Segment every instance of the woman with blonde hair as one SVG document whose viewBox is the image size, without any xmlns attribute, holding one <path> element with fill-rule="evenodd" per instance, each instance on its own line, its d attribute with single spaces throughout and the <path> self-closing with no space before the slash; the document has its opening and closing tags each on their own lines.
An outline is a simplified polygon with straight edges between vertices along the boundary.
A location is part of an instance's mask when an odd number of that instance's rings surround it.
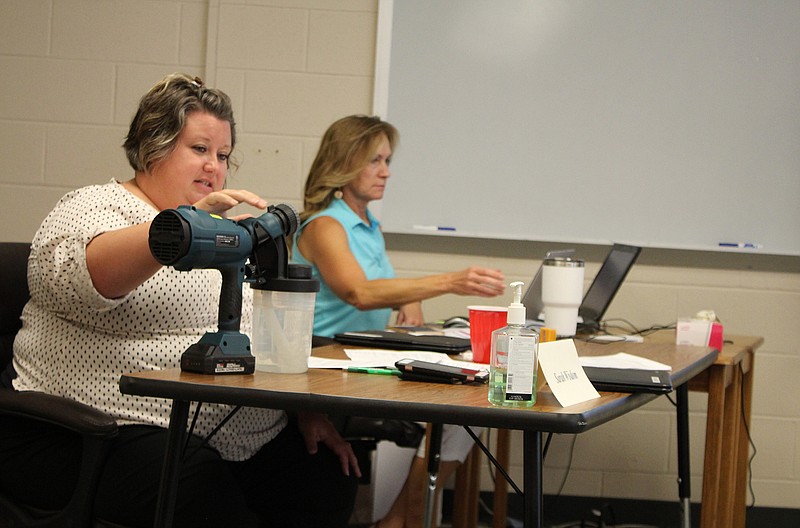
<svg viewBox="0 0 800 528">
<path fill-rule="evenodd" d="M 312 275 L 322 283 L 315 306 L 314 334 L 329 337 L 341 332 L 380 329 L 388 326 L 392 311 L 397 310 L 396 324 L 414 326 L 425 324 L 421 301 L 444 294 L 494 297 L 504 292 L 504 276 L 499 270 L 474 266 L 463 270 L 415 278 L 397 278 L 388 257 L 379 222 L 369 209 L 370 202 L 383 198 L 390 174 L 389 167 L 399 136 L 394 126 L 377 117 L 353 115 L 335 121 L 325 132 L 305 185 L 304 206 L 300 226 L 294 236 L 293 262 L 312 266 Z M 380 528 L 421 526 L 425 487 L 425 453 L 421 448 L 412 464 L 410 475 L 388 515 L 379 522 Z M 441 455 L 440 482 L 444 481 L 467 455 L 472 445 L 472 439 L 459 427 L 447 426 L 444 431 Z"/>
<path fill-rule="evenodd" d="M 504 292 L 504 276 L 499 270 L 475 266 L 459 271 L 414 278 L 397 278 L 388 257 L 379 222 L 369 209 L 369 202 L 382 199 L 390 174 L 389 167 L 393 151 L 398 141 L 398 133 L 393 126 L 377 117 L 354 115 L 337 120 L 326 131 L 306 181 L 301 225 L 295 234 L 293 261 L 311 266 L 315 277 L 321 281 L 321 290 L 317 298 L 314 325 L 315 334 L 330 337 L 340 332 L 382 328 L 388 325 L 392 309 L 398 311 L 396 325 L 416 325 L 425 324 L 420 301 L 448 293 L 486 297 L 494 297 Z"/>
</svg>

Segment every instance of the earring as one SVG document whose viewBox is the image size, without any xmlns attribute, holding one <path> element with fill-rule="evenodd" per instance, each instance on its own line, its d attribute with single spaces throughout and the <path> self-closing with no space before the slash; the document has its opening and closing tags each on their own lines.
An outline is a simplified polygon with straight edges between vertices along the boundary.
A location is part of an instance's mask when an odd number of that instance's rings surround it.
<svg viewBox="0 0 800 528">
<path fill-rule="evenodd" d="M 337 189 L 333 194 L 336 199 L 342 199 L 343 197 L 343 192 L 339 189 Z"/>
</svg>

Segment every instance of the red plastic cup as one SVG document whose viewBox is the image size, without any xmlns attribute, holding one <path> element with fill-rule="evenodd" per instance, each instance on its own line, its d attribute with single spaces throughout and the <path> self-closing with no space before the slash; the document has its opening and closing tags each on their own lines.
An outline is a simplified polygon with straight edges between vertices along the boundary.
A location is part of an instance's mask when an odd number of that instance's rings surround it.
<svg viewBox="0 0 800 528">
<path fill-rule="evenodd" d="M 468 306 L 470 327 L 470 339 L 474 362 L 488 364 L 491 358 L 490 354 L 491 350 L 491 333 L 495 330 L 506 326 L 507 322 L 507 307 L 489 306 Z"/>
</svg>

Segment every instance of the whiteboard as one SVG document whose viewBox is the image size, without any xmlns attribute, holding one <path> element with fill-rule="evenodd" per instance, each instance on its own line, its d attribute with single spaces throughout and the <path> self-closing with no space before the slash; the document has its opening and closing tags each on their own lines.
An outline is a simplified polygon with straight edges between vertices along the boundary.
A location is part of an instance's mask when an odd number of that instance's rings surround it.
<svg viewBox="0 0 800 528">
<path fill-rule="evenodd" d="M 396 125 L 401 133 L 385 198 L 374 207 L 386 232 L 598 244 L 614 242 L 665 248 L 760 252 L 800 256 L 800 2 L 793 0 L 671 0 L 667 2 L 632 0 L 577 1 L 555 0 L 399 0 L 380 3 L 374 111 Z M 721 242 L 752 243 L 760 249 L 719 247 Z"/>
</svg>

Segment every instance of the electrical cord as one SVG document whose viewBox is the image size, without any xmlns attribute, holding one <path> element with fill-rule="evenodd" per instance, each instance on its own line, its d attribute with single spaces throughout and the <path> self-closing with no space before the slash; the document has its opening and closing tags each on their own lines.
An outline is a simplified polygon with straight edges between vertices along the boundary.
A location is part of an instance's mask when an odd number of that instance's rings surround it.
<svg viewBox="0 0 800 528">
<path fill-rule="evenodd" d="M 549 500 L 548 509 L 554 507 L 558 502 L 560 498 L 571 470 L 577 437 L 577 434 L 572 434 L 571 444 L 569 451 L 569 456 L 565 472 L 556 494 Z"/>
<path fill-rule="evenodd" d="M 577 434 L 572 434 L 571 445 L 570 444 L 569 456 L 566 469 L 560 485 L 556 494 L 556 497 L 560 497 L 562 493 L 569 475 L 573 461 L 576 441 L 577 439 Z"/>
<path fill-rule="evenodd" d="M 610 328 L 626 331 L 629 333 L 637 334 L 641 331 L 628 320 L 620 318 L 614 319 L 608 319 L 603 321 L 601 325 L 606 331 Z M 610 323 L 614 321 L 622 322 L 626 326 L 611 325 Z"/>
<path fill-rule="evenodd" d="M 666 330 L 674 330 L 677 326 L 677 322 L 673 322 L 665 325 L 653 325 L 647 328 L 639 330 L 635 333 L 642 336 L 646 336 L 659 331 Z"/>
<path fill-rule="evenodd" d="M 545 458 L 546 458 L 552 438 L 553 434 L 552 432 L 548 432 L 546 440 L 543 449 L 542 454 L 543 462 Z"/>
<path fill-rule="evenodd" d="M 618 318 L 605 320 L 600 323 L 592 334 L 582 338 L 578 337 L 576 338 L 590 343 L 607 344 L 623 342 L 626 340 L 624 335 L 619 335 L 619 340 L 610 340 L 607 338 L 617 335 L 615 332 L 631 335 L 636 335 L 644 337 L 653 333 L 663 330 L 675 329 L 678 323 L 674 322 L 663 325 L 653 325 L 647 328 L 640 329 L 625 319 Z M 609 324 L 615 321 L 622 323 L 621 325 Z M 604 336 L 603 339 L 598 339 L 598 336 Z"/>
<path fill-rule="evenodd" d="M 741 409 L 741 414 L 742 422 L 746 432 L 749 445 L 752 447 L 752 453 L 748 458 L 748 488 L 752 498 L 751 504 L 747 506 L 747 510 L 754 508 L 756 501 L 753 485 L 753 478 L 752 467 L 753 461 L 757 453 L 757 449 L 751 435 L 749 424 L 746 415 L 744 401 L 745 396 L 744 389 L 744 372 L 742 364 L 739 362 L 739 374 L 741 377 L 740 387 Z"/>
</svg>

